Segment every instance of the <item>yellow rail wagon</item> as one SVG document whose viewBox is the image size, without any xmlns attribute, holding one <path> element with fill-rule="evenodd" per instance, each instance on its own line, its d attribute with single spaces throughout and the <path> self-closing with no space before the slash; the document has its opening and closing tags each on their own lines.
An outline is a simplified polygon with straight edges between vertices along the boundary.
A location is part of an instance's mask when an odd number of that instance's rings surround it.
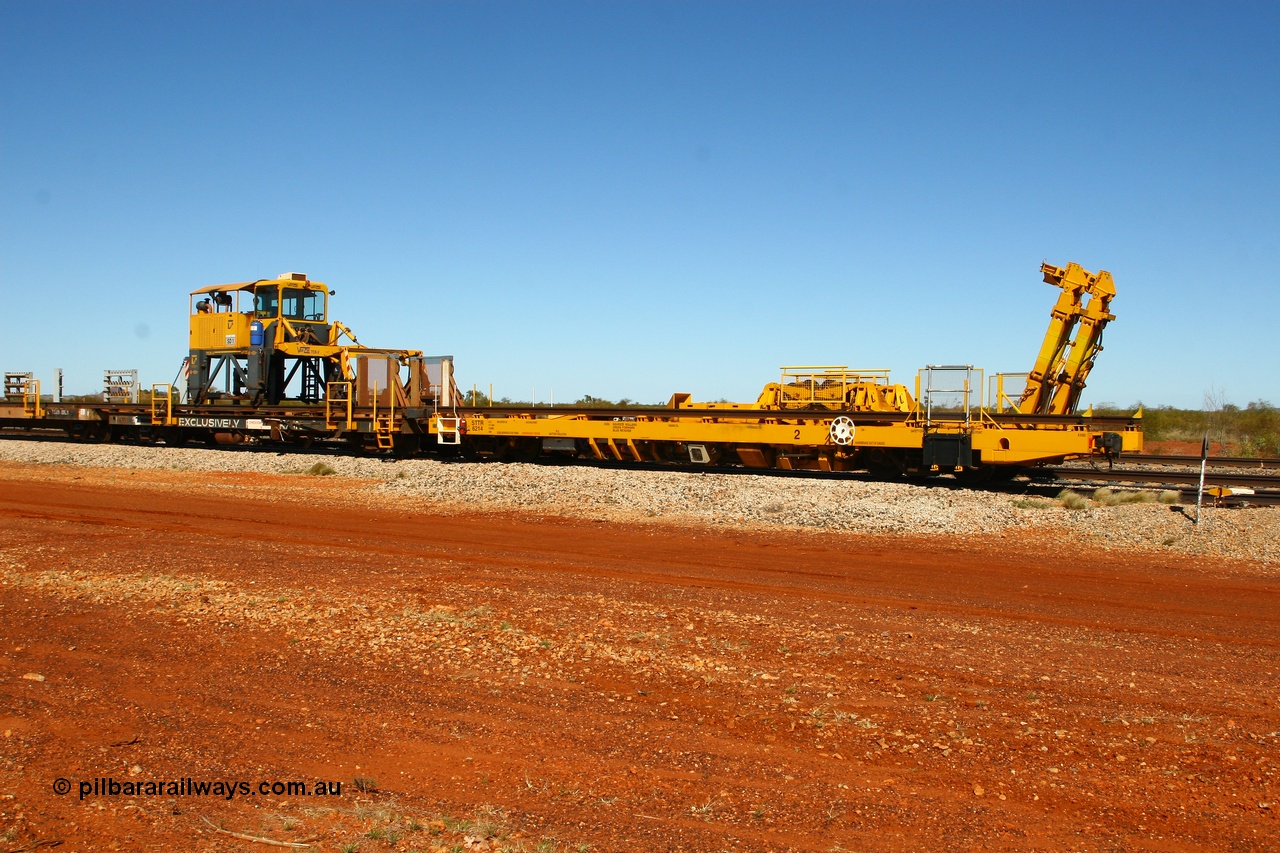
<svg viewBox="0 0 1280 853">
<path fill-rule="evenodd" d="M 1028 374 L 997 374 L 988 380 L 981 369 L 968 365 L 931 365 L 919 371 L 911 389 L 892 381 L 887 370 L 828 366 L 783 368 L 779 382 L 767 384 L 756 401 L 750 404 L 696 403 L 685 394 L 675 394 L 665 408 L 648 411 L 473 409 L 465 413 L 466 444 L 480 454 L 506 459 L 531 459 L 543 452 L 565 453 L 603 460 L 705 464 L 730 463 L 749 467 L 832 471 L 869 470 L 882 473 L 953 473 L 972 478 L 1014 473 L 1026 466 L 1141 449 L 1142 437 L 1139 418 L 1103 419 L 1075 412 L 1080 394 L 1099 351 L 1103 327 L 1115 317 L 1107 311 L 1115 290 L 1109 272 L 1090 273 L 1073 263 L 1064 268 L 1043 264 L 1043 280 L 1062 289 L 1034 367 Z"/>
<path fill-rule="evenodd" d="M 952 473 L 968 479 L 1013 474 L 1029 466 L 1141 450 L 1140 417 L 1102 418 L 1076 408 L 1099 351 L 1115 288 L 1110 273 L 1043 264 L 1043 280 L 1061 289 L 1040 350 L 1028 373 L 988 375 L 973 365 L 928 365 L 908 385 L 892 381 L 888 370 L 825 366 L 789 366 L 750 403 L 698 403 L 677 392 L 664 407 L 460 407 L 450 356 L 427 358 L 419 350 L 370 348 L 361 345 L 348 327 L 328 316 L 328 287 L 300 273 L 201 288 L 189 293 L 189 351 L 180 382 L 153 385 L 149 401 L 70 405 L 44 401 L 37 382 L 25 374 L 6 374 L 6 404 L 0 406 L 0 426 L 58 428 L 78 437 L 179 443 L 193 439 L 224 443 L 325 440 L 397 452 L 465 453 L 478 458 L 530 461 L 545 454 L 618 461 L 825 471 L 868 470 L 884 474 Z"/>
</svg>

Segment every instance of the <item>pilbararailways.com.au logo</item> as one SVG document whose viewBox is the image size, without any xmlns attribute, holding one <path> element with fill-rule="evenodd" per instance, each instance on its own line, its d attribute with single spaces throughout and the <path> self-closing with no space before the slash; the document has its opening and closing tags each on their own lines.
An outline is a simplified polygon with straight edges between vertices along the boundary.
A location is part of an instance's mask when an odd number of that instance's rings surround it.
<svg viewBox="0 0 1280 853">
<path fill-rule="evenodd" d="M 293 797 L 322 796 L 335 797 L 342 796 L 342 782 L 320 780 L 310 783 L 303 781 L 264 781 L 256 783 L 234 780 L 196 780 L 189 777 L 176 780 L 134 780 L 120 781 L 106 776 L 76 782 L 60 776 L 53 783 L 53 791 L 59 795 L 67 795 L 78 786 L 79 800 L 91 797 L 142 796 L 191 797 L 220 797 L 229 801 L 236 797 L 265 796 L 284 796 Z"/>
</svg>

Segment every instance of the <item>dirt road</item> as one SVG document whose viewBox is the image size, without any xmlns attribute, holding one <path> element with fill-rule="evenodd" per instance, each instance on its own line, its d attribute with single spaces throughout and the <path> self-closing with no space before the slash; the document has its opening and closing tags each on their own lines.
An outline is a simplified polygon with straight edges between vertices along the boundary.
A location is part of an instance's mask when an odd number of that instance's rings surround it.
<svg viewBox="0 0 1280 853">
<path fill-rule="evenodd" d="M 1042 532 L 977 539 L 871 536 L 609 523 L 508 513 L 449 512 L 351 494 L 349 479 L 117 470 L 0 464 L 0 852 L 58 839 L 62 850 L 269 850 L 214 829 L 330 850 L 885 850 L 1273 850 L 1278 848 L 1280 577 L 1274 566 L 1098 551 Z"/>
</svg>

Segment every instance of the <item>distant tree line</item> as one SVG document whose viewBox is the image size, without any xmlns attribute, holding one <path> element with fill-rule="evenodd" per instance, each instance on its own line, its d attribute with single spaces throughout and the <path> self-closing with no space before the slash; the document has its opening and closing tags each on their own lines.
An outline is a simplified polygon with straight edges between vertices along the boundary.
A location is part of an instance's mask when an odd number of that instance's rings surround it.
<svg viewBox="0 0 1280 853">
<path fill-rule="evenodd" d="M 558 402 L 556 406 L 583 408 L 616 408 L 639 409 L 661 408 L 667 405 L 666 400 L 651 404 L 639 402 L 625 397 L 615 401 L 589 394 L 585 394 L 573 402 Z M 529 400 L 519 400 L 504 396 L 491 400 L 484 392 L 476 390 L 467 390 L 463 395 L 462 404 L 471 407 L 486 407 L 491 405 L 501 407 L 527 406 L 531 405 Z M 551 405 L 546 401 L 540 401 L 536 404 L 540 407 Z"/>
<path fill-rule="evenodd" d="M 1142 423 L 1147 441 L 1184 441 L 1199 443 L 1205 435 L 1226 449 L 1224 455 L 1280 457 L 1280 409 L 1266 400 L 1258 400 L 1241 407 L 1207 394 L 1205 410 L 1180 409 L 1168 406 L 1143 407 Z M 1094 407 L 1094 413 L 1100 415 L 1129 415 L 1138 408 L 1139 404 L 1123 410 L 1107 404 Z"/>
</svg>

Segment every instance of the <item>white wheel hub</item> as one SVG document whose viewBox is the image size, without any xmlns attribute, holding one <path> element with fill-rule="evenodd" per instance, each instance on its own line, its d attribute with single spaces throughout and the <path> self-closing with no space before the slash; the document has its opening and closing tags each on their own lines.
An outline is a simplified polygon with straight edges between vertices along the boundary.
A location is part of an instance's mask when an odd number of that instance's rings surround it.
<svg viewBox="0 0 1280 853">
<path fill-rule="evenodd" d="M 847 446 L 853 443 L 855 432 L 855 424 L 849 417 L 843 416 L 838 416 L 832 422 L 830 426 L 829 435 L 832 442 L 838 445 Z"/>
</svg>

